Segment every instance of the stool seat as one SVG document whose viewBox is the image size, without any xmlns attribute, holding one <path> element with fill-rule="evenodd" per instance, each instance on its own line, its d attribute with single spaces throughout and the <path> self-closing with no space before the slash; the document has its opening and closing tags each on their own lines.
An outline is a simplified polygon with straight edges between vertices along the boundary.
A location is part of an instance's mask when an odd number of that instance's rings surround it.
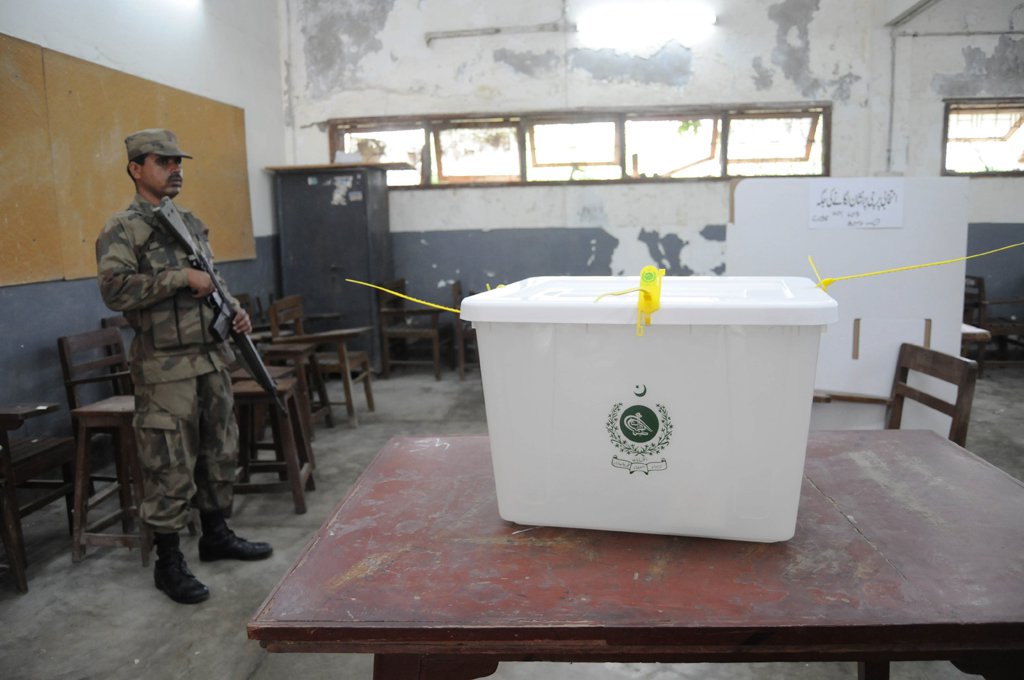
<svg viewBox="0 0 1024 680">
<path fill-rule="evenodd" d="M 294 366 L 284 366 L 266 365 L 268 375 L 276 381 L 283 378 L 294 377 L 296 373 Z M 236 382 L 244 380 L 254 380 L 246 368 L 238 368 L 230 373 L 231 382 Z"/>
<path fill-rule="evenodd" d="M 275 406 L 274 395 L 267 393 L 256 381 L 244 380 L 232 384 L 240 432 L 238 480 L 233 487 L 236 494 L 288 491 L 292 494 L 296 514 L 306 513 L 305 490 L 315 490 L 313 453 L 302 421 L 303 417 L 298 402 L 298 378 L 285 378 L 277 381 L 277 396 L 287 409 L 283 411 Z M 275 461 L 259 460 L 255 431 L 256 409 L 264 409 L 269 415 Z M 256 482 L 251 479 L 253 474 L 276 472 L 279 480 L 270 482 Z"/>
</svg>

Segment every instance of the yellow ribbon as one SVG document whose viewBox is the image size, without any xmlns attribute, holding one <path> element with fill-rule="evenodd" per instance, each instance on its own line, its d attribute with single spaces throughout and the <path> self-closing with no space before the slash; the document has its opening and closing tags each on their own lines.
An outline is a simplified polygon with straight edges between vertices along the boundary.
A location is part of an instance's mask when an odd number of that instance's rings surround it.
<svg viewBox="0 0 1024 680">
<path fill-rule="evenodd" d="M 818 282 L 818 287 L 826 291 L 828 287 L 834 283 L 841 281 L 874 276 L 929 267 L 951 264 L 993 254 L 1024 245 L 1024 241 L 977 254 L 945 260 L 921 264 L 905 266 L 871 272 L 822 279 L 812 257 L 807 256 Z"/>
<path fill-rule="evenodd" d="M 366 282 L 350 279 L 345 279 L 345 281 L 351 283 L 368 287 L 383 291 L 398 297 L 429 307 L 435 308 L 444 311 L 460 314 L 460 310 L 453 308 L 440 305 L 406 295 L 389 289 Z"/>
</svg>

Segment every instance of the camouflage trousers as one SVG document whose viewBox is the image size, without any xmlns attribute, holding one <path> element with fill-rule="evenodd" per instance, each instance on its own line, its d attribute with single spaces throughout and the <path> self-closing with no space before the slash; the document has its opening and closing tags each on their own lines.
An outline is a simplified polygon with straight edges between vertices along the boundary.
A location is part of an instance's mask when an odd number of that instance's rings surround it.
<svg viewBox="0 0 1024 680">
<path fill-rule="evenodd" d="M 216 371 L 191 378 L 163 383 L 136 385 L 134 427 L 144 483 L 144 496 L 140 509 L 141 521 L 158 533 L 179 531 L 186 526 L 191 504 L 201 511 L 221 510 L 230 511 L 238 448 L 238 426 L 233 413 L 233 396 L 228 371 Z"/>
</svg>

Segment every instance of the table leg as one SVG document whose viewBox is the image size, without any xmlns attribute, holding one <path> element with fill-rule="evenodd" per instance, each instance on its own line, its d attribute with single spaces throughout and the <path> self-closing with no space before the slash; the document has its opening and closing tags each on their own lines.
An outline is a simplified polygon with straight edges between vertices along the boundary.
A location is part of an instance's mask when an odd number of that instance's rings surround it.
<svg viewBox="0 0 1024 680">
<path fill-rule="evenodd" d="M 374 669 L 373 680 L 473 680 L 490 676 L 497 670 L 498 662 L 478 657 L 456 656 L 433 656 L 378 654 L 374 656 Z"/>
<path fill-rule="evenodd" d="M 858 680 L 889 680 L 890 676 L 889 661 L 868 661 L 866 662 L 858 662 Z"/>
</svg>

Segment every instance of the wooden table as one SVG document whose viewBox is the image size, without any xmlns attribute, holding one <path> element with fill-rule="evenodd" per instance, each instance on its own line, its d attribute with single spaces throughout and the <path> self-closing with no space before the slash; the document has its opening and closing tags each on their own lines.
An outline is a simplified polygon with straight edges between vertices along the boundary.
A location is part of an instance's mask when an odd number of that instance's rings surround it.
<svg viewBox="0 0 1024 680">
<path fill-rule="evenodd" d="M 786 543 L 764 544 L 695 538 L 519 526 L 498 517 L 487 437 L 396 437 L 387 443 L 250 621 L 247 634 L 272 652 L 354 652 L 375 654 L 374 678 L 478 678 L 491 674 L 500 660 L 674 662 L 859 661 L 862 678 L 887 678 L 889 660 L 947 659 L 989 678 L 1016 677 L 1024 665 L 1024 485 L 940 436 L 925 431 L 850 431 L 811 433 L 796 536 Z"/>
</svg>

